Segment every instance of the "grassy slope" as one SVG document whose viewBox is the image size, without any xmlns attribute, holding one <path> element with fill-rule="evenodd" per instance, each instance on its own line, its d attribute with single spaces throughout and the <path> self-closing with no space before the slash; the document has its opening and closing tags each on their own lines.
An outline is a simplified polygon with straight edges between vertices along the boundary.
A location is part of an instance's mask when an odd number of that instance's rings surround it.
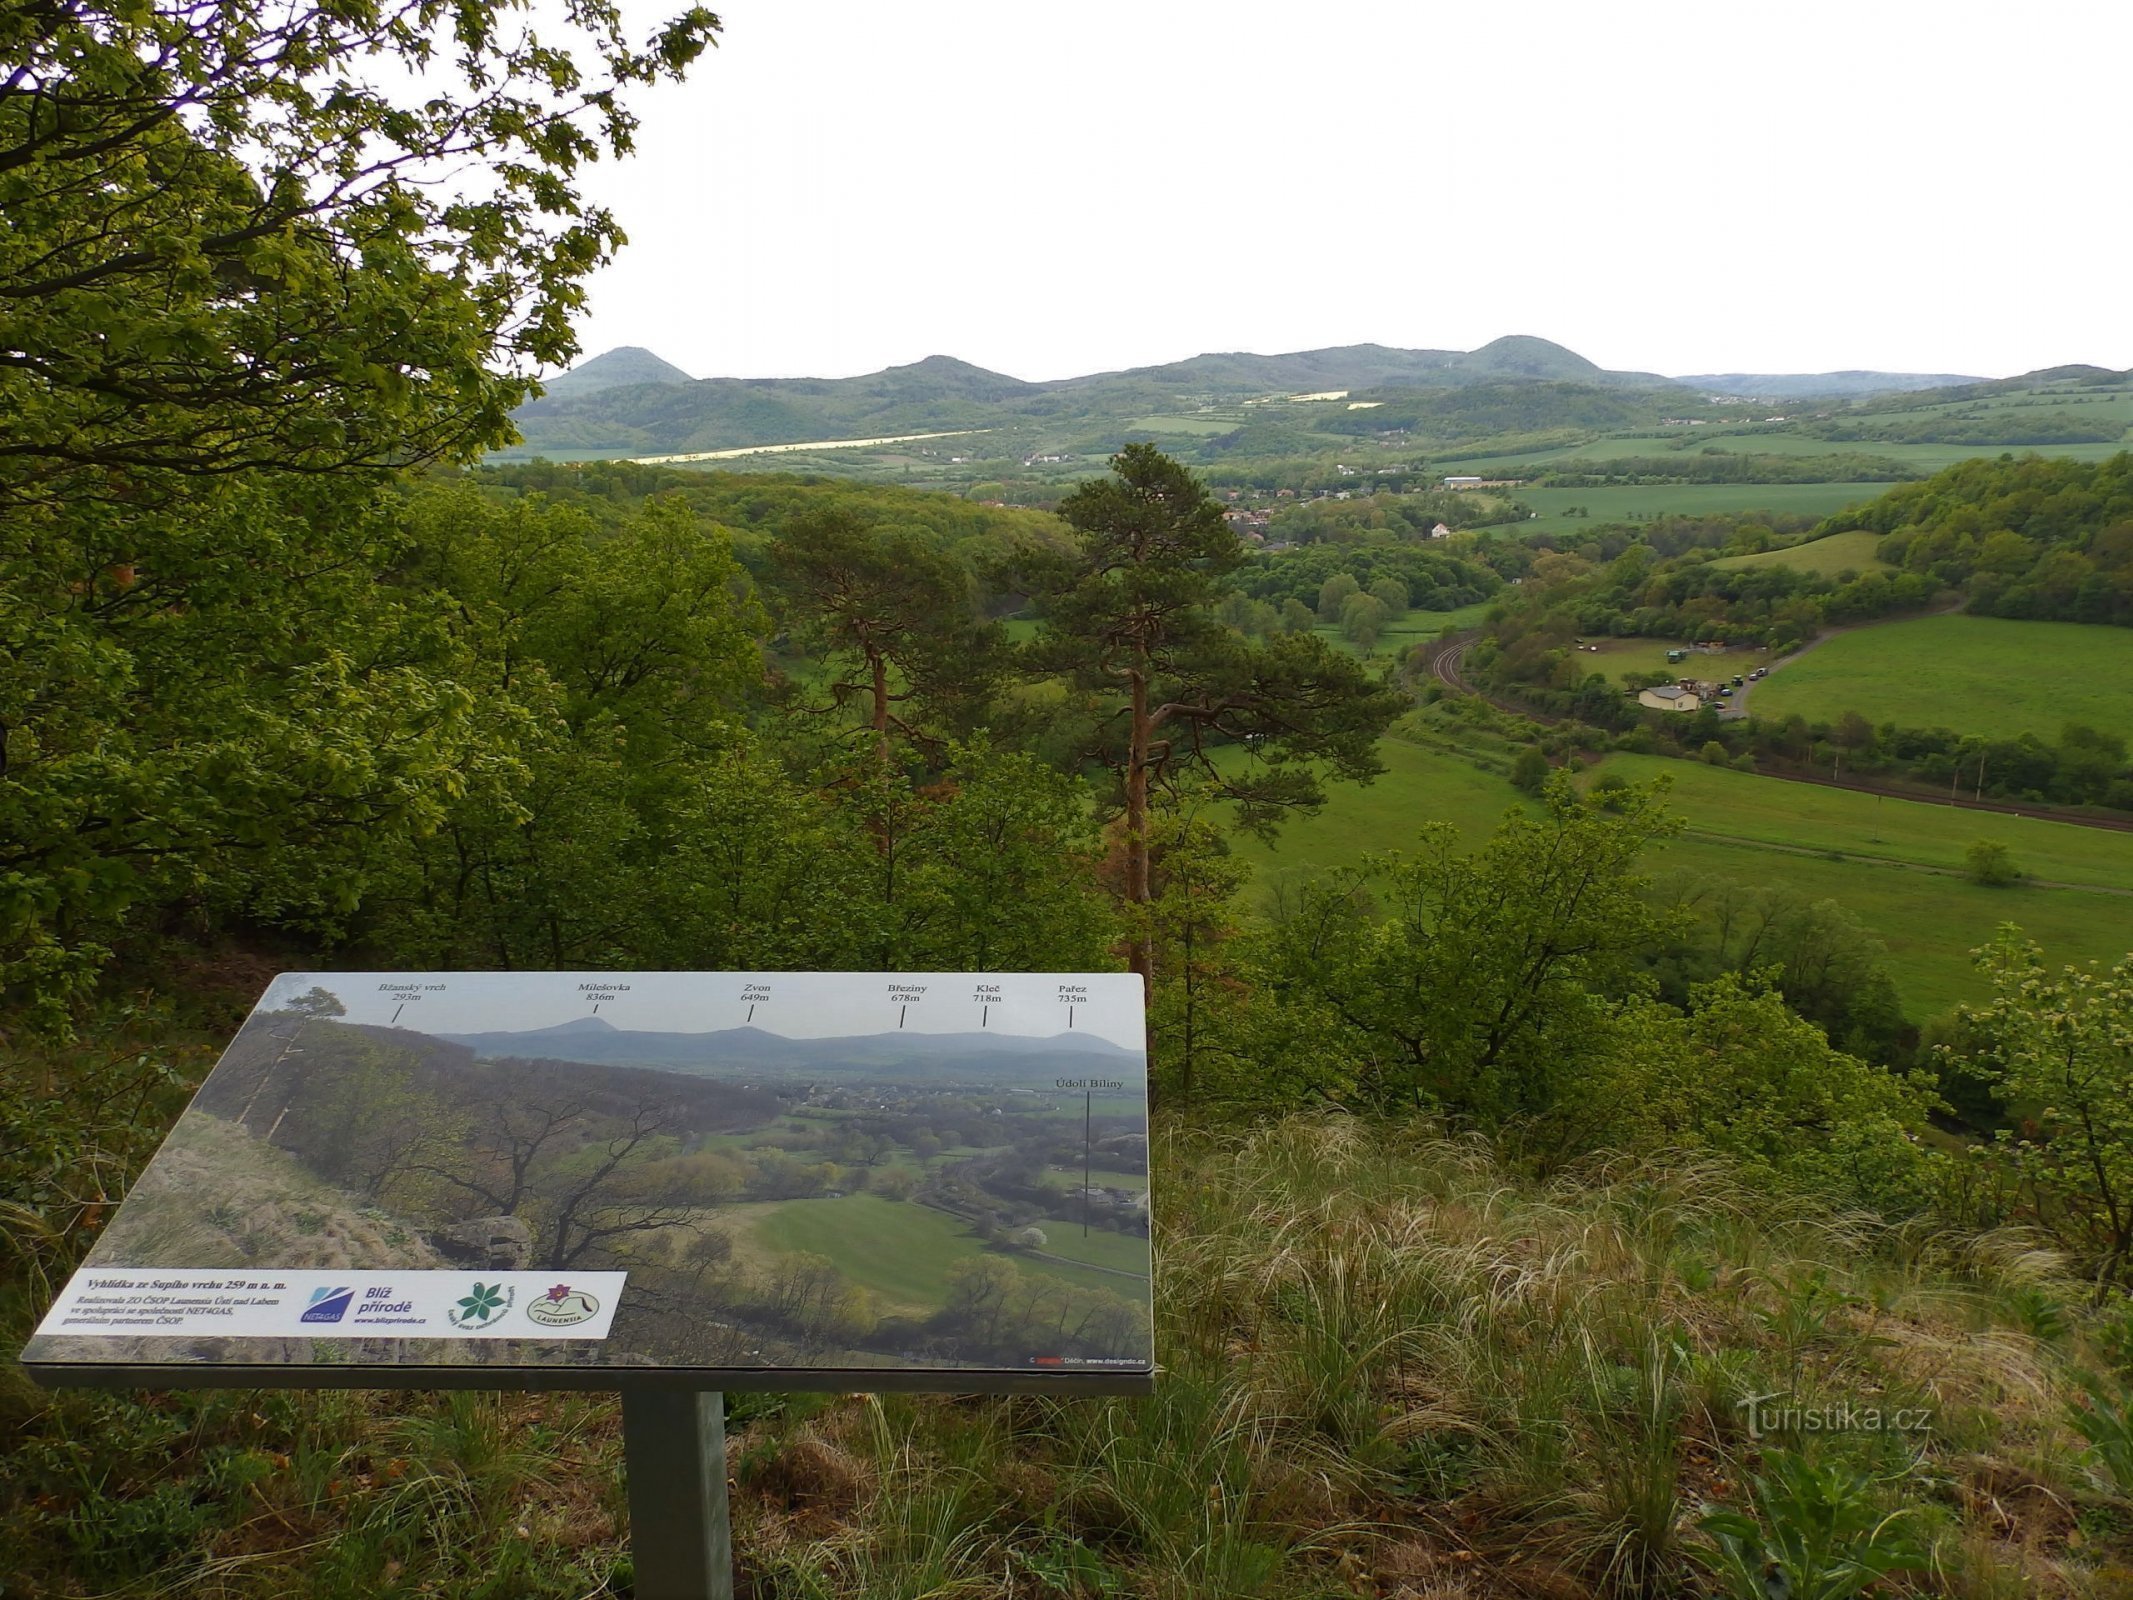
<svg viewBox="0 0 2133 1600">
<path fill-rule="evenodd" d="M 1846 571 L 1867 572 L 1893 569 L 1874 554 L 1881 535 L 1865 530 L 1857 530 L 1830 535 L 1799 545 L 1713 561 L 1712 566 L 1731 569 L 1776 566 L 1800 569 L 1826 577 L 1835 577 Z"/>
<path fill-rule="evenodd" d="M 1503 779 L 1455 758 L 1388 738 L 1379 746 L 1386 773 L 1368 785 L 1332 784 L 1329 802 L 1317 815 L 1289 819 L 1271 847 L 1242 833 L 1231 836 L 1235 856 L 1253 867 L 1257 886 L 1265 892 L 1287 873 L 1356 864 L 1365 852 L 1411 847 L 1422 825 L 1432 820 L 1452 823 L 1470 844 L 1482 842 L 1507 810 L 1525 804 Z"/>
<path fill-rule="evenodd" d="M 1647 1594 L 1698 1594 L 1695 1521 L 1712 1497 L 1737 1506 L 1766 1453 L 1739 1426 L 1743 1396 L 1928 1412 L 1917 1432 L 1849 1431 L 1811 1437 L 1816 1460 L 1858 1475 L 1954 1580 L 1917 1591 L 1969 1597 L 2114 1595 L 2133 1550 L 2123 1513 L 2087 1479 L 2067 1416 L 2078 1367 L 2106 1367 L 2084 1292 L 2037 1252 L 2006 1243 L 1947 1255 L 1700 1168 L 1636 1167 L 1544 1184 L 1464 1143 L 1313 1115 L 1228 1137 L 1162 1140 L 1160 1379 L 1150 1398 L 1041 1401 L 858 1395 L 729 1396 L 733 1545 L 741 1593 L 839 1600 L 958 1595 L 1325 1600 L 1375 1594 L 1454 1600 L 1597 1600 L 1626 1548 L 1645 1564 Z M 0 1567 L 23 1593 L 349 1599 L 418 1594 L 551 1600 L 632 1592 L 620 1427 L 612 1395 L 328 1392 L 31 1395 L 15 1384 L 0 1465 Z"/>
<path fill-rule="evenodd" d="M 2005 840 L 2032 877 L 2133 891 L 2133 834 L 2064 823 L 1916 802 L 1781 780 L 1662 757 L 1615 754 L 1602 765 L 1638 783 L 1662 774 L 1669 778 L 1674 804 L 1697 832 L 1720 832 L 1740 841 L 1804 845 L 1961 872 L 1966 846 L 1980 838 Z"/>
<path fill-rule="evenodd" d="M 923 1313 L 939 1310 L 946 1271 L 954 1261 L 983 1253 L 987 1247 L 959 1219 L 927 1206 L 864 1194 L 837 1199 L 807 1199 L 734 1207 L 723 1218 L 747 1227 L 755 1252 L 807 1252 L 827 1257 L 846 1277 L 899 1310 Z M 1047 1234 L 1057 1232 L 1063 1244 L 1054 1253 L 1107 1266 L 1145 1268 L 1146 1244 L 1113 1235 L 1092 1235 L 1093 1253 L 1063 1246 L 1080 1244 L 1078 1223 L 1069 1242 L 1062 1222 L 1045 1222 Z M 1133 1285 L 1113 1274 L 1081 1271 L 1061 1263 L 1018 1256 L 1022 1270 L 1044 1272 L 1087 1287 L 1130 1293 Z"/>
<path fill-rule="evenodd" d="M 1753 709 L 1758 716 L 1780 718 L 1797 713 L 1813 721 L 1833 720 L 1847 710 L 1860 709 L 1871 720 L 2012 739 L 2029 730 L 2050 741 L 2068 721 L 2118 733 L 2133 729 L 2133 630 L 2055 622 L 2033 622 L 1948 614 L 1861 628 L 1832 638 L 1798 659 L 1784 664 L 1754 690 Z"/>
<path fill-rule="evenodd" d="M 2133 898 L 2031 886 L 1991 890 L 1960 879 L 1862 858 L 1871 855 L 1938 865 L 1974 837 L 2005 836 L 2014 844 L 2018 862 L 2034 875 L 2121 886 L 2133 883 L 2133 836 L 2015 818 L 1987 817 L 1655 758 L 1612 757 L 1632 776 L 1662 771 L 1674 777 L 1676 800 L 1699 833 L 1676 841 L 1648 864 L 1655 876 L 1678 869 L 1728 881 L 1782 885 L 1815 899 L 1833 898 L 1853 911 L 1883 940 L 1908 1012 L 1921 1019 L 1979 995 L 1967 955 L 2006 920 L 2021 924 L 2055 960 L 2112 959 L 2133 948 Z M 1285 876 L 1358 862 L 1365 853 L 1410 845 L 1421 822 L 1434 818 L 1451 822 L 1471 845 L 1483 838 L 1507 810 L 1524 803 L 1504 780 L 1449 756 L 1389 741 L 1382 746 L 1388 772 L 1370 787 L 1338 786 L 1323 813 L 1288 824 L 1274 849 L 1239 839 L 1236 854 L 1255 869 L 1258 891 L 1270 895 Z M 1772 844 L 1846 855 L 1843 861 L 1773 849 Z"/>
<path fill-rule="evenodd" d="M 827 1257 L 847 1278 L 901 1309 L 928 1312 L 939 1309 L 947 1268 L 958 1259 L 980 1253 L 984 1247 L 960 1220 L 926 1206 L 863 1194 L 838 1199 L 808 1199 L 735 1207 L 730 1214 L 735 1222 L 747 1224 L 757 1247 L 779 1252 L 809 1252 Z"/>
</svg>

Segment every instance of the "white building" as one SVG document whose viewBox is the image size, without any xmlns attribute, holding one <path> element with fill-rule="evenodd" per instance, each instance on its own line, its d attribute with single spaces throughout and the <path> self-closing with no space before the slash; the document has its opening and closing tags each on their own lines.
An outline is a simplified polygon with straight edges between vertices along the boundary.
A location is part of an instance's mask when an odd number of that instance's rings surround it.
<svg viewBox="0 0 2133 1600">
<path fill-rule="evenodd" d="M 1639 705 L 1664 711 L 1693 713 L 1701 709 L 1701 700 L 1695 692 L 1677 685 L 1664 685 L 1640 690 L 1638 697 Z"/>
</svg>

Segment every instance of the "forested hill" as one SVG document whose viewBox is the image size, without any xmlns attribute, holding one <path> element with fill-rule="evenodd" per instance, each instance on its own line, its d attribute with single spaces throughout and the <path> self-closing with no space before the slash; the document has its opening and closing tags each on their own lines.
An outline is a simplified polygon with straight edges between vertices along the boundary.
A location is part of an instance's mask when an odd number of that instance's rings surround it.
<svg viewBox="0 0 2133 1600">
<path fill-rule="evenodd" d="M 619 454 L 681 453 L 777 443 L 990 427 L 1026 420 L 1122 421 L 1187 396 L 1223 400 L 1333 391 L 1413 388 L 1454 389 L 1513 380 L 1561 382 L 1644 392 L 1670 391 L 1670 381 L 1648 373 L 1607 371 L 1560 345 L 1529 336 L 1509 336 L 1472 351 L 1402 350 L 1371 344 L 1267 356 L 1247 353 L 1206 354 L 1164 365 L 1036 383 L 1026 382 L 943 356 L 846 379 L 678 379 L 678 370 L 642 351 L 613 351 L 551 381 L 548 395 L 522 406 L 514 417 L 530 449 L 610 449 Z M 615 380 L 638 369 L 635 357 L 648 357 L 664 374 Z"/>
<path fill-rule="evenodd" d="M 1909 408 L 1981 398 L 2046 379 L 2063 386 L 2102 369 L 2067 368 L 2014 380 L 1860 371 L 1787 375 L 1733 373 L 1673 379 L 1646 372 L 1609 370 L 1548 339 L 1514 334 L 1469 351 L 1399 349 L 1371 343 L 1282 354 L 1208 353 L 1175 362 L 1040 382 L 1025 381 L 943 355 L 851 378 L 692 378 L 641 347 L 611 350 L 547 381 L 546 393 L 513 413 L 524 442 L 512 453 L 638 457 L 939 433 L 987 433 L 980 455 L 1107 454 L 1130 436 L 1164 432 L 1163 415 L 1187 412 L 1253 417 L 1239 441 L 1255 451 L 1293 449 L 1298 400 L 1326 402 L 1316 423 L 1330 435 L 1362 436 L 1419 426 L 1434 439 L 1467 439 L 1552 429 L 1609 430 L 1692 417 L 1715 423 L 1738 420 L 1739 397 L 1847 403 L 1872 394 L 1897 395 Z M 1935 439 L 1952 424 L 1935 413 L 1920 424 Z M 1857 425 L 1842 418 L 1814 426 L 1841 429 Z"/>
<path fill-rule="evenodd" d="M 1899 486 L 1868 505 L 1830 520 L 1822 532 L 1861 527 L 1883 535 L 1876 552 L 1882 561 L 1966 592 L 1972 612 L 2009 617 L 2133 625 L 2133 451 L 2098 462 L 2005 457 L 1964 462 L 1920 483 Z"/>
</svg>

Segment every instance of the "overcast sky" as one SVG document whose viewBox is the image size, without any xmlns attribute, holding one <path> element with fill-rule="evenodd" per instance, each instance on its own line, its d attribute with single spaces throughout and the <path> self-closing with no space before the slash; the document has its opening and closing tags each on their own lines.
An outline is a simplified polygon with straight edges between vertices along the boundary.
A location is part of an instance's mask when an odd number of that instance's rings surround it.
<svg viewBox="0 0 2133 1600">
<path fill-rule="evenodd" d="M 261 1005 L 271 1011 L 318 985 L 342 1000 L 349 1023 L 399 1025 L 431 1034 L 536 1030 L 595 1015 L 629 1031 L 711 1031 L 752 1025 L 789 1038 L 822 1038 L 898 1031 L 933 1033 L 990 1031 L 1047 1038 L 1073 1028 L 1137 1051 L 1144 1044 L 1140 980 L 1130 974 L 1038 975 L 791 973 L 299 973 L 277 976 Z"/>
<path fill-rule="evenodd" d="M 698 376 L 847 376 L 943 352 L 1031 380 L 1157 362 L 1211 350 L 1281 351 L 1360 342 L 1466 349 L 1513 331 L 1556 339 L 1606 366 L 1680 373 L 1871 368 L 2003 375 L 2073 360 L 2133 367 L 2127 79 L 2133 57 L 2133 5 L 2124 0 L 1842 0 L 1418 4 L 971 0 L 713 0 L 726 34 L 686 84 L 648 98 L 637 157 L 591 175 L 591 191 L 620 214 L 633 243 L 592 285 L 585 351 L 644 344 Z"/>
</svg>

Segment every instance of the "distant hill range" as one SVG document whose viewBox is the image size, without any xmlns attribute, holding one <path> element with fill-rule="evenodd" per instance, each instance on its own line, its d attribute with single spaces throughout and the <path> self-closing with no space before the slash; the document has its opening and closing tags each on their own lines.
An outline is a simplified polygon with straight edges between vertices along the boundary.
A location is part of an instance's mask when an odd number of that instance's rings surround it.
<svg viewBox="0 0 2133 1600">
<path fill-rule="evenodd" d="M 1027 382 L 944 356 L 844 379 L 693 379 L 649 350 L 632 346 L 603 353 L 548 381 L 546 395 L 521 407 L 514 417 L 526 441 L 516 454 L 546 451 L 642 456 L 738 450 L 766 445 L 1000 428 L 1101 444 L 1140 416 L 1190 406 L 1345 392 L 1380 404 L 1412 391 L 1455 391 L 1536 383 L 1564 386 L 1576 396 L 1606 390 L 1649 409 L 1691 405 L 1710 393 L 1770 400 L 1907 392 L 1982 382 L 1959 376 L 1850 371 L 1809 375 L 1717 374 L 1674 379 L 1647 372 L 1608 370 L 1549 340 L 1514 334 L 1471 351 L 1405 350 L 1367 344 L 1275 355 L 1208 353 L 1178 362 L 1043 382 Z"/>
<path fill-rule="evenodd" d="M 550 1028 L 430 1036 L 488 1059 L 544 1060 L 641 1067 L 720 1076 L 743 1075 L 849 1077 L 886 1074 L 905 1079 L 954 1078 L 1030 1086 L 1048 1085 L 1052 1077 L 1099 1073 L 1121 1077 L 1138 1089 L 1144 1067 L 1143 1057 L 1090 1033 L 1067 1031 L 1043 1037 L 981 1031 L 930 1033 L 913 1030 L 835 1038 L 791 1038 L 751 1026 L 697 1033 L 626 1029 L 592 1016 Z"/>
<path fill-rule="evenodd" d="M 1956 387 L 1989 381 L 1973 376 L 1945 374 L 1919 374 L 1858 370 L 1809 374 L 1756 374 L 1738 373 L 1683 376 L 1675 381 L 1704 393 L 1765 399 L 1846 398 Z"/>
</svg>

